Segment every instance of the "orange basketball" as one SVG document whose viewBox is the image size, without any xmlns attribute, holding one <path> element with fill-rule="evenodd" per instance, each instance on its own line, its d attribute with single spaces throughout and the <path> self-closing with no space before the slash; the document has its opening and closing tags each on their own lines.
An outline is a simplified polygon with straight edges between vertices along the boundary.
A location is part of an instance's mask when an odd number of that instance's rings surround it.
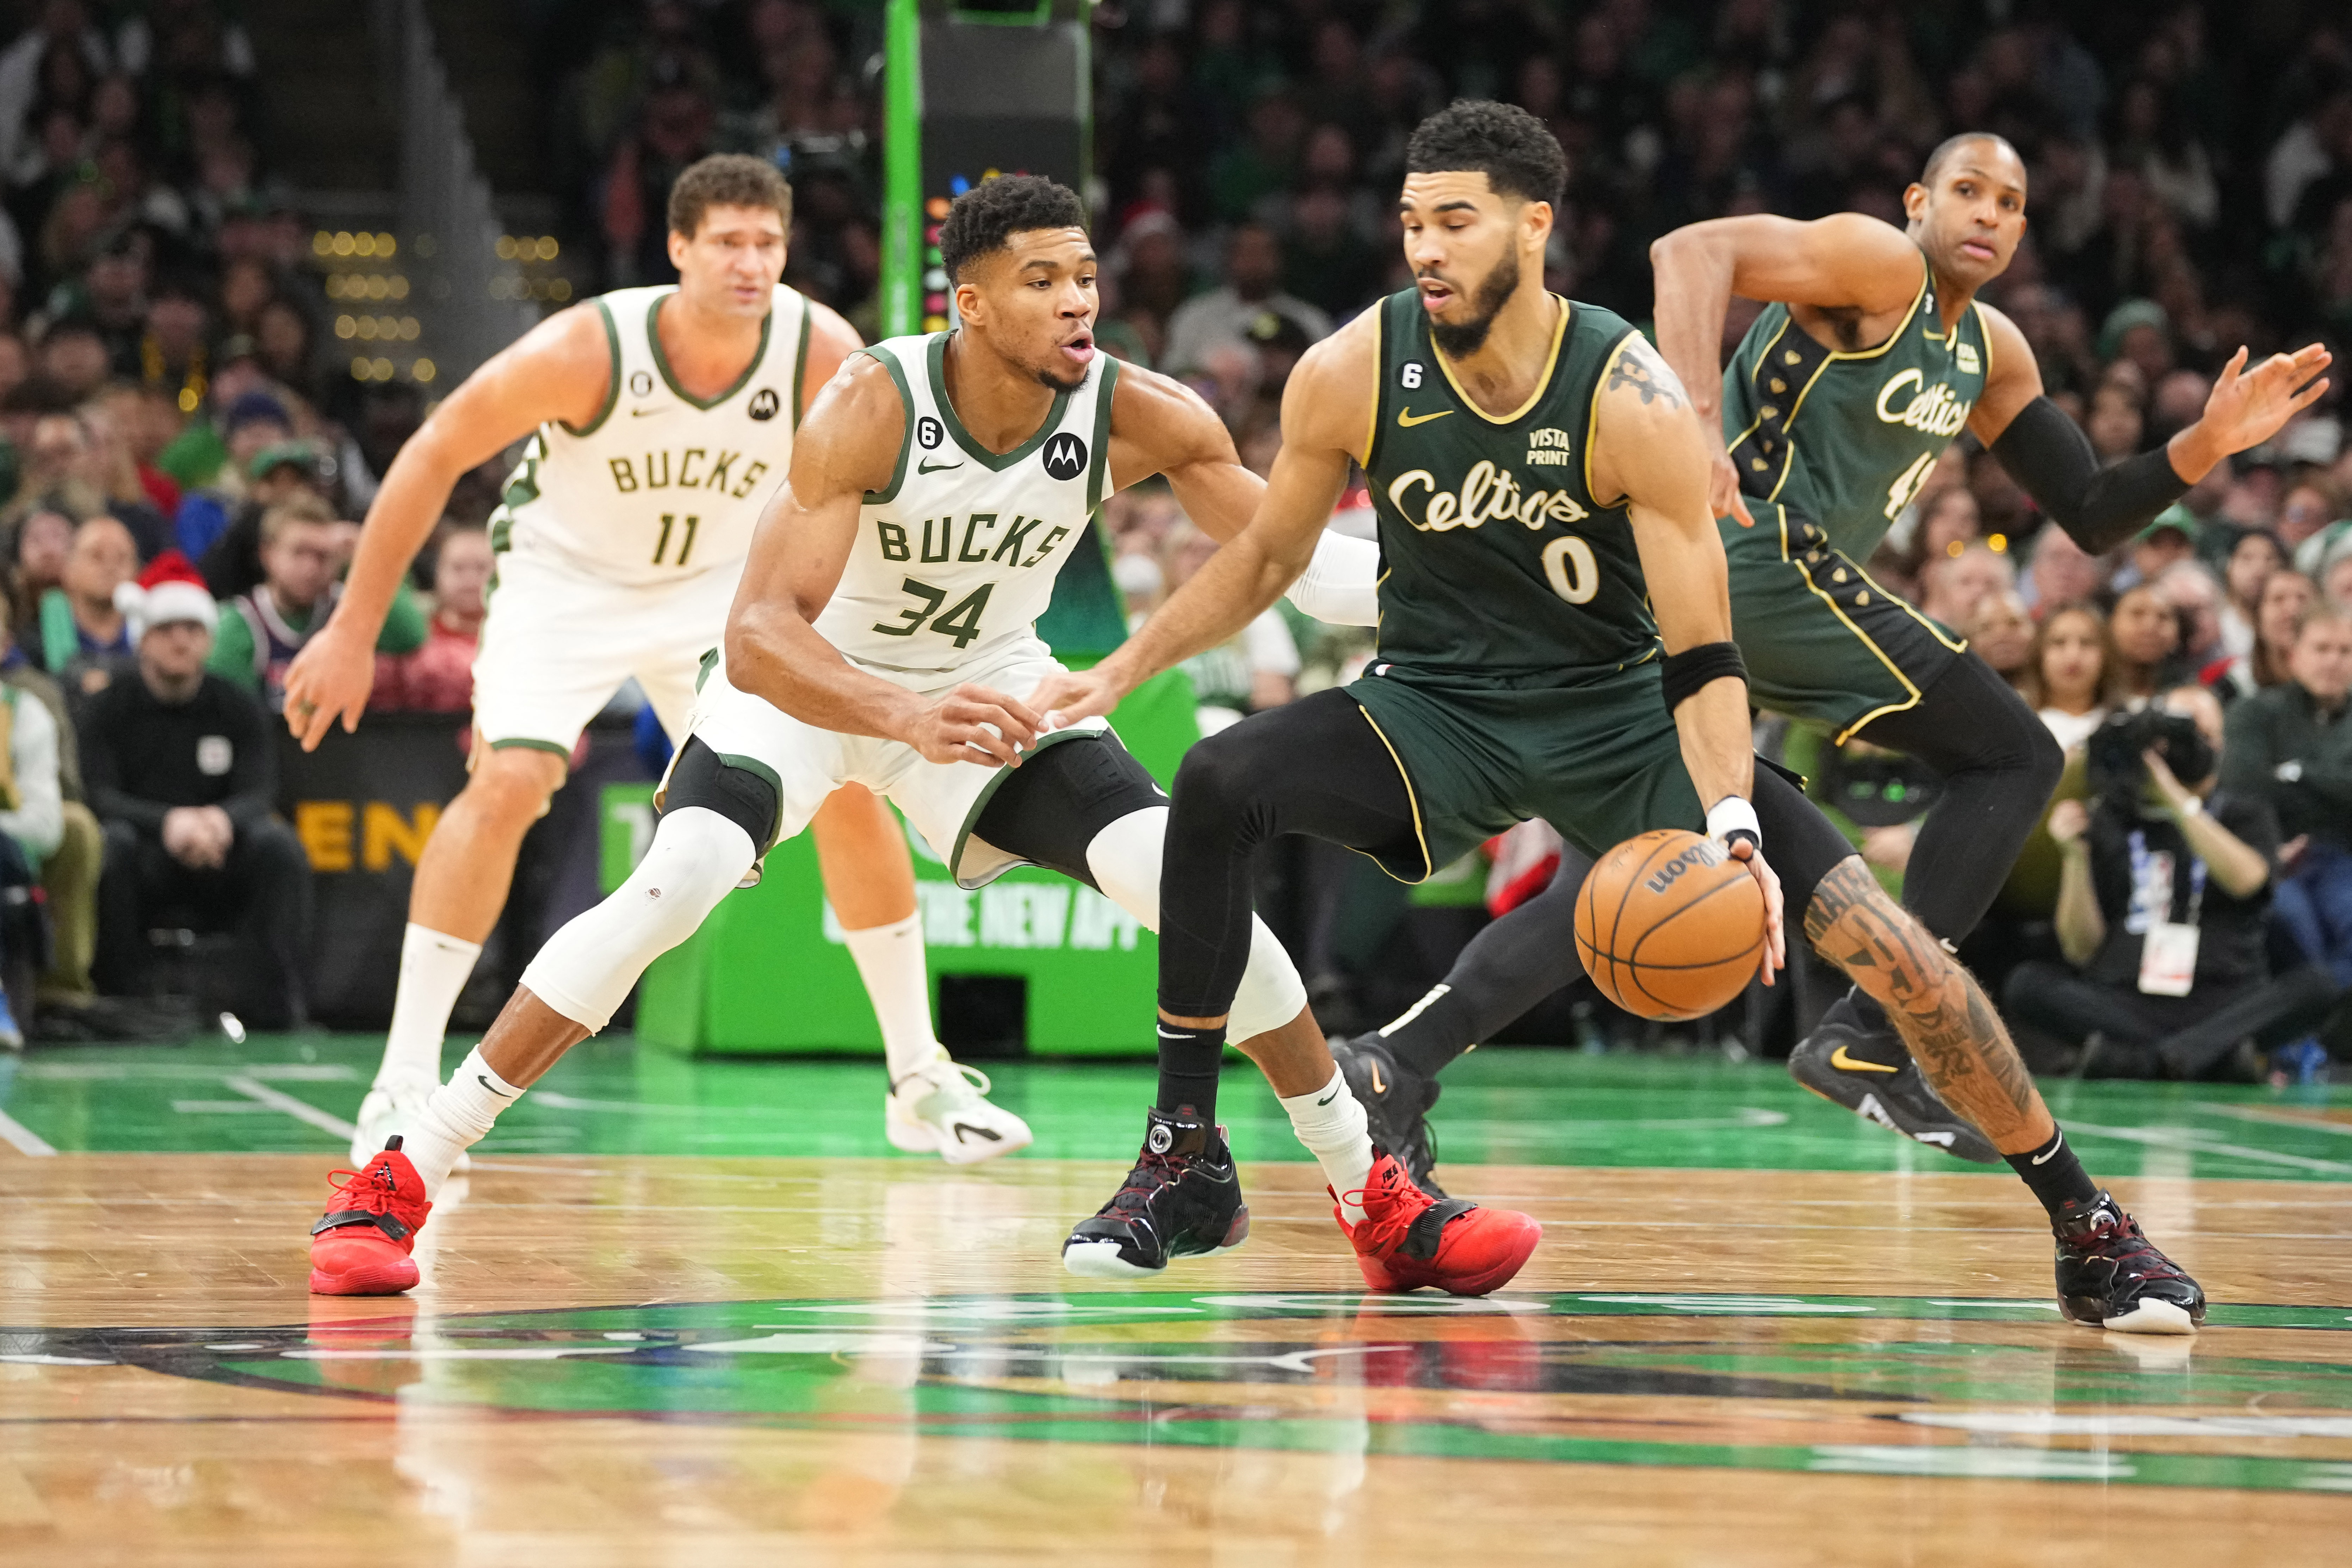
<svg viewBox="0 0 2352 1568">
<path fill-rule="evenodd" d="M 1602 856 L 1582 885 L 1576 907 L 1575 938 L 1578 956 L 1603 994 L 1627 1012 L 1659 1021 L 1692 1020 L 1715 1012 L 1737 997 L 1759 969 L 1766 942 L 1763 893 L 1747 867 L 1700 833 L 1661 828 L 1628 839 Z"/>
</svg>

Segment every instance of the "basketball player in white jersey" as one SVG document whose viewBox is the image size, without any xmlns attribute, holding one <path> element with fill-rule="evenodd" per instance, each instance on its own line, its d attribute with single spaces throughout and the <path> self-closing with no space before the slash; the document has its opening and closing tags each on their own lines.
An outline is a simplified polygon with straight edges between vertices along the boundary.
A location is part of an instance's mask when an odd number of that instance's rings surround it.
<svg viewBox="0 0 2352 1568">
<path fill-rule="evenodd" d="M 782 489 L 762 524 L 688 737 L 670 768 L 654 845 L 625 886 L 551 939 L 491 1030 L 412 1125 L 344 1186 L 313 1230 L 311 1290 L 334 1294 L 393 1294 L 417 1282 L 411 1245 L 454 1161 L 570 1047 L 602 1027 L 651 959 L 686 938 L 774 843 L 802 830 L 837 785 L 859 782 L 896 803 L 967 889 L 1020 863 L 1045 866 L 1093 885 L 1155 930 L 1166 798 L 1099 718 L 1050 732 L 1016 696 L 1064 671 L 1034 631 L 1061 564 L 1106 492 L 1163 473 L 1187 512 L 1220 539 L 1244 526 L 1263 489 L 1207 405 L 1175 382 L 1098 355 L 1093 344 L 1096 260 L 1076 196 L 1048 179 L 1014 175 L 986 181 L 952 205 L 939 240 L 962 324 L 957 331 L 891 340 L 853 355 L 810 411 Z M 1507 1281 L 1536 1243 L 1532 1220 L 1457 1201 L 1434 1205 L 1366 1135 L 1364 1118 L 1314 1026 L 1288 955 L 1256 922 L 1230 1032 L 1267 1072 L 1301 1140 L 1324 1167 L 1340 1221 L 1373 1288 L 1491 1290 Z M 1215 1217 L 1162 1238 L 1124 1194 L 1065 1247 L 1072 1271 L 1106 1279 L 1150 1275 L 1174 1253 L 1223 1250 L 1245 1237 L 1248 1219 L 1223 1131 L 1153 1114 L 1130 1190 L 1157 1194 L 1155 1213 Z M 1493 1268 L 1497 1231 L 1523 1241 L 1507 1268 Z M 1184 1191 L 1170 1205 L 1170 1154 L 1182 1156 Z M 1463 1242 L 1489 1262 L 1473 1278 L 1457 1262 Z"/>
<path fill-rule="evenodd" d="M 668 247 L 679 285 L 618 290 L 553 317 L 486 363 L 446 400 L 396 458 L 371 510 L 338 614 L 293 663 L 287 684 L 287 720 L 308 748 L 338 719 L 355 726 L 373 682 L 374 637 L 398 580 L 437 522 L 457 478 L 528 435 L 530 440 L 490 526 L 498 569 L 475 670 L 475 747 L 470 782 L 441 818 L 416 868 L 392 1026 L 379 1073 L 360 1113 L 352 1160 L 361 1165 L 407 1123 L 440 1081 L 440 1048 L 450 1012 L 505 901 L 522 835 L 546 811 L 584 725 L 634 676 L 674 742 L 684 734 L 701 658 L 719 638 L 761 509 L 783 478 L 803 408 L 860 341 L 837 314 L 782 285 L 792 190 L 773 166 L 752 157 L 706 158 L 681 174 L 668 199 Z M 1011 1152 L 1031 1141 L 1024 1123 L 982 1099 L 934 1038 L 909 854 L 892 814 L 864 789 L 846 789 L 817 813 L 814 831 L 827 889 L 883 1028 L 890 1082 L 884 1125 L 893 1145 L 965 1163 Z"/>
</svg>

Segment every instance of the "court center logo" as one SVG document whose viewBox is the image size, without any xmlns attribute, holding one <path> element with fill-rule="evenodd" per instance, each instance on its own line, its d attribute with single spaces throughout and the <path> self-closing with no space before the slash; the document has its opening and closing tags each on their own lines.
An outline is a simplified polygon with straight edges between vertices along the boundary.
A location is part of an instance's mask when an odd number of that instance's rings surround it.
<svg viewBox="0 0 2352 1568">
<path fill-rule="evenodd" d="M 2217 1306 L 2200 1341 L 2093 1335 L 2061 1322 L 2051 1300 L 1626 1292 L 1494 1296 L 1108 1292 L 728 1301 L 441 1316 L 413 1314 L 268 1328 L 0 1329 L 0 1360 L 48 1379 L 115 1365 L 250 1388 L 419 1406 L 742 1423 L 867 1435 L 887 1428 L 955 1437 L 1325 1452 L 1346 1463 L 1383 1452 L 1486 1459 L 2352 1492 L 2352 1321 L 2344 1307 Z"/>
<path fill-rule="evenodd" d="M 756 393 L 749 404 L 748 412 L 751 419 L 763 422 L 773 419 L 780 410 L 781 401 L 777 393 L 772 388 L 762 388 Z"/>
<path fill-rule="evenodd" d="M 1075 479 L 1087 471 L 1088 453 L 1086 442 L 1077 436 L 1065 432 L 1050 437 L 1044 453 L 1043 466 L 1049 476 L 1058 480 Z"/>
</svg>

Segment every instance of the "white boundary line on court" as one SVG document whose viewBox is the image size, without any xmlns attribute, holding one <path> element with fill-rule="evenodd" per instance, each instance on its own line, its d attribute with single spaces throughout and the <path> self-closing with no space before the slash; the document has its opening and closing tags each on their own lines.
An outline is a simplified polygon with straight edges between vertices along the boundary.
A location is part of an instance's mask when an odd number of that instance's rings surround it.
<svg viewBox="0 0 2352 1568">
<path fill-rule="evenodd" d="M 347 1142 L 358 1135 L 355 1124 L 283 1091 L 247 1077 L 238 1075 L 226 1077 L 222 1081 L 226 1088 L 255 1101 L 271 1108 Z"/>
<path fill-rule="evenodd" d="M 0 1110 L 0 1142 L 5 1142 L 26 1156 L 45 1157 L 56 1156 L 58 1152 L 55 1147 L 4 1111 Z"/>
</svg>

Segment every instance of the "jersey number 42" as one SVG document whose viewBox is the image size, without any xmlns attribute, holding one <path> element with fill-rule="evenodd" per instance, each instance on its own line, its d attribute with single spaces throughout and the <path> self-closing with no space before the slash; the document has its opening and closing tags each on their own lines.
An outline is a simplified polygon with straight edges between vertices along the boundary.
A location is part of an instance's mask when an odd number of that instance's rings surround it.
<svg viewBox="0 0 2352 1568">
<path fill-rule="evenodd" d="M 950 637 L 960 650 L 980 636 L 980 618 L 994 585 L 992 582 L 986 583 L 943 614 L 938 613 L 947 597 L 947 592 L 909 577 L 902 582 L 902 590 L 920 601 L 920 606 L 901 609 L 901 625 L 877 623 L 872 628 L 875 632 L 896 637 L 911 637 L 928 624 L 932 632 Z"/>
</svg>

